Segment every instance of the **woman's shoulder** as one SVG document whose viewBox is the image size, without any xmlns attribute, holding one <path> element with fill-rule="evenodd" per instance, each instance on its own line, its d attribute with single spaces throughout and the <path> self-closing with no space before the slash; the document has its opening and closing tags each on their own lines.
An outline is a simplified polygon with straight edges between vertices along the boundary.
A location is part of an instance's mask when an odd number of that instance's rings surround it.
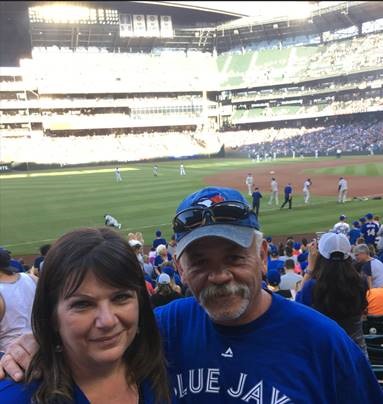
<svg viewBox="0 0 383 404">
<path fill-rule="evenodd" d="M 17 383 L 10 379 L 0 380 L 0 403 L 5 404 L 12 404 L 16 403 L 21 404 L 28 404 L 32 402 L 32 397 L 38 386 L 39 382 L 23 383 Z"/>
</svg>

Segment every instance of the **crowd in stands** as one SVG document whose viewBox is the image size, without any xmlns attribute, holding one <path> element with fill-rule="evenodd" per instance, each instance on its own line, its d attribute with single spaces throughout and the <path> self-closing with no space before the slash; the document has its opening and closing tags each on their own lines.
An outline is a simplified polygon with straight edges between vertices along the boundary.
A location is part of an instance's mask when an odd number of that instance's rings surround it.
<svg viewBox="0 0 383 404">
<path fill-rule="evenodd" d="M 287 129 L 265 129 L 258 131 L 253 131 L 253 134 L 259 142 L 242 146 L 238 149 L 245 151 L 253 156 L 255 155 L 264 156 L 272 156 L 274 152 L 279 156 L 291 156 L 294 150 L 297 156 L 302 155 L 313 154 L 316 149 L 322 155 L 336 152 L 337 148 L 344 152 L 375 152 L 383 150 L 383 121 L 376 121 L 374 122 L 348 123 L 335 124 L 317 129 L 291 128 Z M 240 133 L 236 137 L 237 145 L 240 141 Z M 250 134 L 246 133 L 245 138 L 250 141 Z"/>
</svg>

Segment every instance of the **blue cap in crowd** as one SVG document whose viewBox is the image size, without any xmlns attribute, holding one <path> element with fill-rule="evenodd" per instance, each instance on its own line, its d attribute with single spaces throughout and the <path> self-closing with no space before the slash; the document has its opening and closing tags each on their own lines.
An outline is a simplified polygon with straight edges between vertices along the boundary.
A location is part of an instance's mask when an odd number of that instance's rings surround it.
<svg viewBox="0 0 383 404">
<path fill-rule="evenodd" d="M 360 227 L 360 225 L 359 221 L 354 221 L 353 223 L 354 227 Z"/>
<path fill-rule="evenodd" d="M 251 209 L 247 201 L 240 192 L 232 188 L 216 187 L 206 187 L 188 196 L 181 202 L 176 211 L 176 215 L 173 221 L 173 227 L 176 235 L 177 247 L 177 255 L 180 256 L 186 247 L 196 240 L 207 237 L 218 237 L 226 239 L 246 248 L 250 247 L 252 243 L 254 235 L 254 229 L 259 230 L 259 224 L 256 215 Z"/>
<path fill-rule="evenodd" d="M 361 217 L 359 220 L 359 222 L 364 223 L 366 222 L 366 218 L 365 217 Z"/>
<path fill-rule="evenodd" d="M 299 250 L 301 246 L 301 243 L 299 242 L 294 242 L 293 247 L 294 250 Z"/>
<path fill-rule="evenodd" d="M 341 220 L 345 220 L 346 218 L 346 216 L 344 215 L 340 215 L 339 219 Z"/>
<path fill-rule="evenodd" d="M 270 243 L 272 241 L 272 237 L 271 236 L 267 236 L 266 239 L 266 241 Z"/>
<path fill-rule="evenodd" d="M 160 230 L 157 230 L 155 234 L 156 234 L 156 237 L 160 237 L 162 234 Z"/>
<path fill-rule="evenodd" d="M 367 219 L 369 220 L 373 219 L 373 214 L 371 213 L 367 213 L 366 216 Z"/>
<path fill-rule="evenodd" d="M 279 285 L 281 281 L 281 276 L 279 270 L 276 270 L 274 269 L 267 272 L 267 278 L 270 285 L 275 286 Z"/>
</svg>

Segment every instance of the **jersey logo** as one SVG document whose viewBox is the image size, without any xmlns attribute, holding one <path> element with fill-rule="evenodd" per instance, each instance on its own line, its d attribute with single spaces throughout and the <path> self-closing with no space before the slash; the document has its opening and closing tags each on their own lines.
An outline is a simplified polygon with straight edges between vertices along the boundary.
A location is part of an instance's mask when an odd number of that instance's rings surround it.
<svg viewBox="0 0 383 404">
<path fill-rule="evenodd" d="M 223 353 L 221 353 L 221 356 L 228 358 L 232 358 L 233 357 L 233 353 L 230 347 Z"/>
</svg>

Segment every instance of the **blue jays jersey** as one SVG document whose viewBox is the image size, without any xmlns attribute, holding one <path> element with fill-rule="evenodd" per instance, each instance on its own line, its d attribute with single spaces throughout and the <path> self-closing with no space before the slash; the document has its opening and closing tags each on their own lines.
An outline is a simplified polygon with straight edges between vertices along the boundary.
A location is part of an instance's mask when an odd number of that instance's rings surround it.
<svg viewBox="0 0 383 404">
<path fill-rule="evenodd" d="M 271 307 L 260 317 L 249 324 L 233 327 L 214 325 L 194 298 L 181 299 L 155 310 L 156 316 L 163 336 L 168 364 L 175 395 L 174 403 L 225 404 L 249 402 L 259 403 L 332 404 L 360 403 L 379 404 L 383 403 L 383 394 L 365 357 L 357 346 L 336 323 L 319 313 L 302 305 L 273 294 Z"/>
<path fill-rule="evenodd" d="M 379 227 L 376 223 L 370 222 L 366 222 L 368 223 L 363 224 L 361 228 L 361 233 L 362 233 L 365 240 L 366 244 L 374 244 L 377 233 L 379 229 Z"/>
</svg>

